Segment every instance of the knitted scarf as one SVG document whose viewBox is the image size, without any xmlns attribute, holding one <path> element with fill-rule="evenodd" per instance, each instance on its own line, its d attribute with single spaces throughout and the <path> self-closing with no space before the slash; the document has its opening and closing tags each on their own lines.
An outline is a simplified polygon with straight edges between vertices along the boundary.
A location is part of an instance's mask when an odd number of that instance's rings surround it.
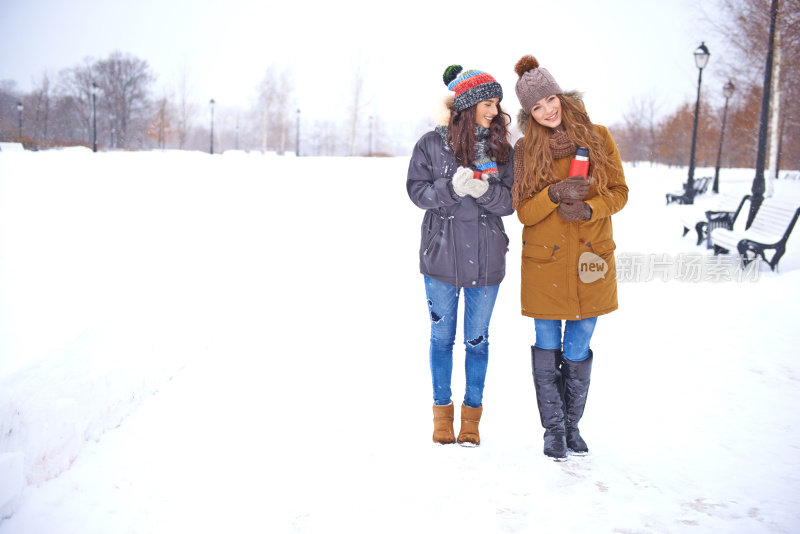
<svg viewBox="0 0 800 534">
<path fill-rule="evenodd" d="M 489 154 L 488 141 L 489 129 L 476 125 L 475 128 L 476 141 L 474 149 L 475 153 L 472 167 L 482 174 L 487 174 L 488 179 L 498 176 L 498 168 L 496 162 Z M 447 140 L 447 136 L 448 130 L 447 126 L 438 126 L 434 129 L 441 137 L 445 145 L 446 150 L 451 150 Z"/>
<path fill-rule="evenodd" d="M 556 131 L 551 136 L 549 140 L 549 145 L 554 159 L 557 159 L 574 156 L 577 147 L 568 136 L 565 131 Z"/>
</svg>

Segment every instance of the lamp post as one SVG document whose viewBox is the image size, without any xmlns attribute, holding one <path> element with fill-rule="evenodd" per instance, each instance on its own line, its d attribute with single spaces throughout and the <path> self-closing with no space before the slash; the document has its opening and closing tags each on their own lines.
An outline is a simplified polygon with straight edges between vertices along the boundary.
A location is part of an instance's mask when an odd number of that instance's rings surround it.
<svg viewBox="0 0 800 534">
<path fill-rule="evenodd" d="M 97 152 L 97 132 L 96 109 L 96 97 L 99 87 L 95 82 L 92 82 L 91 90 L 92 96 L 92 104 L 93 126 L 93 152 Z"/>
<path fill-rule="evenodd" d="M 210 118 L 211 116 L 210 125 L 210 154 L 214 154 L 214 109 L 215 101 L 212 97 L 209 102 L 210 106 Z"/>
<path fill-rule="evenodd" d="M 112 113 L 109 117 L 111 127 L 110 132 L 110 144 L 112 148 L 116 148 L 116 115 Z"/>
<path fill-rule="evenodd" d="M 373 117 L 374 116 L 370 115 L 369 120 L 369 144 L 368 149 L 369 157 L 373 156 Z"/>
<path fill-rule="evenodd" d="M 22 112 L 24 108 L 23 104 L 19 101 L 16 105 L 16 108 L 18 112 L 18 138 L 22 143 Z"/>
<path fill-rule="evenodd" d="M 767 123 L 769 115 L 774 49 L 775 29 L 778 7 L 778 0 L 772 0 L 770 10 L 770 24 L 763 89 L 756 164 L 756 174 L 751 189 L 752 194 L 746 228 L 750 227 L 763 200 L 766 187 L 764 172 L 767 143 Z"/>
<path fill-rule="evenodd" d="M 296 111 L 296 157 L 300 157 L 299 145 L 300 133 L 300 116 L 301 110 L 298 108 Z"/>
<path fill-rule="evenodd" d="M 723 94 L 725 98 L 725 103 L 723 115 L 718 152 L 715 170 L 715 174 L 713 184 L 713 193 L 719 193 L 719 174 L 721 163 L 721 155 L 728 108 L 729 100 L 732 96 L 735 90 L 734 84 L 729 80 L 723 88 Z"/>
<path fill-rule="evenodd" d="M 696 65 L 699 71 L 697 93 L 691 149 L 688 177 L 685 188 L 684 203 L 689 204 L 693 204 L 694 192 L 694 178 L 696 145 L 700 100 L 700 94 L 702 78 L 702 71 L 705 67 L 709 59 L 710 53 L 703 41 L 700 46 L 695 50 L 694 55 Z"/>
</svg>

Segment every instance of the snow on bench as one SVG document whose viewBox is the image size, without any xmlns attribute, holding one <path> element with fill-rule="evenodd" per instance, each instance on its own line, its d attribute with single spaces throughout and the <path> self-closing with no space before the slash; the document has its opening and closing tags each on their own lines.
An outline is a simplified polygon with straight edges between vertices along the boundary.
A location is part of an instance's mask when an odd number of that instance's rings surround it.
<svg viewBox="0 0 800 534">
<path fill-rule="evenodd" d="M 693 180 L 693 192 L 694 190 L 693 198 L 697 196 L 705 194 L 707 191 L 709 186 L 713 179 L 713 177 L 701 177 Z M 686 194 L 686 183 L 683 184 L 683 189 L 670 193 L 666 193 L 666 203 L 676 202 L 679 204 L 690 204 Z"/>
<path fill-rule="evenodd" d="M 745 265 L 754 259 L 757 254 L 775 271 L 779 261 L 785 252 L 786 243 L 800 215 L 800 206 L 797 202 L 793 203 L 784 202 L 770 198 L 763 200 L 750 227 L 743 230 L 738 229 L 716 228 L 710 232 L 709 240 L 713 246 L 715 255 L 723 252 L 738 251 Z M 740 207 L 735 219 L 747 218 L 750 210 Z M 768 260 L 764 252 L 768 250 L 774 250 L 772 257 Z M 748 195 L 742 200 L 748 200 L 752 197 Z"/>
<path fill-rule="evenodd" d="M 0 142 L 0 152 L 20 152 L 24 151 L 24 146 L 20 143 Z"/>
<path fill-rule="evenodd" d="M 719 227 L 733 229 L 733 222 L 745 199 L 738 196 L 727 194 L 714 196 L 713 201 L 693 205 L 694 209 L 687 210 L 681 218 L 684 237 L 693 227 L 697 234 L 697 246 L 708 239 L 709 231 Z M 707 242 L 707 247 L 711 248 L 711 244 Z"/>
</svg>

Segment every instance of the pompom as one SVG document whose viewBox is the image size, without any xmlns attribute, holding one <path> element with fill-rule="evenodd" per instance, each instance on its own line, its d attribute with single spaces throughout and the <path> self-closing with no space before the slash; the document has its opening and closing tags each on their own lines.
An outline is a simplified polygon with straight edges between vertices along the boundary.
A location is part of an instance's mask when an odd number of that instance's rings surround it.
<svg viewBox="0 0 800 534">
<path fill-rule="evenodd" d="M 516 63 L 515 67 L 515 71 L 520 78 L 524 73 L 532 69 L 539 67 L 539 64 L 535 57 L 531 55 L 525 55 Z"/>
<path fill-rule="evenodd" d="M 449 86 L 450 82 L 452 82 L 463 69 L 461 65 L 449 65 L 445 70 L 443 74 L 443 80 L 445 85 Z"/>
</svg>

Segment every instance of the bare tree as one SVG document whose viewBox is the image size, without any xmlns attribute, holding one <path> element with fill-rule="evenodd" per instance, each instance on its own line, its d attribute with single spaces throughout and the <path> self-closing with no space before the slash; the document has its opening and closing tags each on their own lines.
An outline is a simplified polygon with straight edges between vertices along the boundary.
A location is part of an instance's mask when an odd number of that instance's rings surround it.
<svg viewBox="0 0 800 534">
<path fill-rule="evenodd" d="M 274 101 L 274 123 L 278 138 L 277 141 L 278 152 L 282 154 L 286 151 L 291 125 L 290 115 L 291 111 L 295 107 L 291 105 L 294 100 L 293 89 L 293 77 L 291 71 L 285 70 L 279 74 L 277 90 Z"/>
<path fill-rule="evenodd" d="M 65 139 L 78 139 L 88 144 L 91 140 L 91 89 L 94 76 L 90 58 L 85 58 L 80 65 L 61 71 L 59 75 L 59 85 L 57 90 L 59 98 L 63 100 L 62 109 L 63 115 L 61 128 Z"/>
<path fill-rule="evenodd" d="M 38 84 L 33 93 L 35 109 L 33 115 L 33 134 L 32 136 L 46 143 L 48 139 L 48 123 L 51 111 L 51 96 L 52 90 L 48 73 L 44 72 L 39 80 Z"/>
<path fill-rule="evenodd" d="M 367 67 L 366 63 L 363 58 L 359 56 L 356 60 L 353 66 L 353 72 L 352 83 L 350 89 L 350 121 L 349 144 L 349 156 L 354 156 L 356 148 L 356 138 L 362 111 L 366 104 L 365 85 L 366 81 Z"/>
<path fill-rule="evenodd" d="M 258 119 L 261 149 L 266 152 L 271 148 L 280 153 L 285 152 L 289 140 L 291 128 L 291 119 L 294 107 L 293 75 L 289 69 L 279 71 L 274 64 L 269 66 L 257 88 L 257 100 L 255 106 L 255 115 Z"/>
<path fill-rule="evenodd" d="M 269 130 L 271 113 L 276 97 L 278 84 L 277 79 L 276 66 L 270 65 L 258 87 L 258 98 L 256 106 L 257 115 L 259 119 L 261 144 L 262 151 L 265 152 L 269 150 Z"/>
<path fill-rule="evenodd" d="M 97 61 L 93 69 L 97 83 L 102 91 L 104 107 L 112 121 L 112 127 L 116 134 L 116 146 L 128 146 L 137 138 L 141 147 L 144 141 L 144 134 L 149 108 L 149 86 L 155 79 L 146 61 L 114 51 L 108 59 Z M 136 134 L 131 130 L 131 126 L 136 126 Z"/>
<path fill-rule="evenodd" d="M 7 141 L 18 138 L 18 112 L 16 108 L 17 103 L 21 101 L 21 95 L 17 88 L 17 82 L 12 80 L 0 80 L 0 139 Z"/>
<path fill-rule="evenodd" d="M 658 151 L 656 114 L 658 107 L 653 97 L 648 98 L 634 98 L 630 103 L 628 108 L 623 114 L 623 123 L 614 128 L 615 137 L 626 160 L 632 162 L 647 161 L 654 162 Z"/>
<path fill-rule="evenodd" d="M 162 97 L 155 102 L 155 112 L 152 117 L 148 126 L 147 132 L 147 136 L 156 141 L 157 145 L 161 150 L 166 148 L 167 138 L 172 135 L 175 131 L 173 126 L 175 114 L 172 104 L 172 98 L 165 92 Z"/>
<path fill-rule="evenodd" d="M 185 148 L 192 125 L 193 119 L 197 112 L 197 105 L 191 102 L 191 88 L 188 78 L 186 65 L 184 64 L 178 84 L 177 91 L 176 125 L 175 132 L 177 136 L 178 146 L 181 150 Z"/>
</svg>

